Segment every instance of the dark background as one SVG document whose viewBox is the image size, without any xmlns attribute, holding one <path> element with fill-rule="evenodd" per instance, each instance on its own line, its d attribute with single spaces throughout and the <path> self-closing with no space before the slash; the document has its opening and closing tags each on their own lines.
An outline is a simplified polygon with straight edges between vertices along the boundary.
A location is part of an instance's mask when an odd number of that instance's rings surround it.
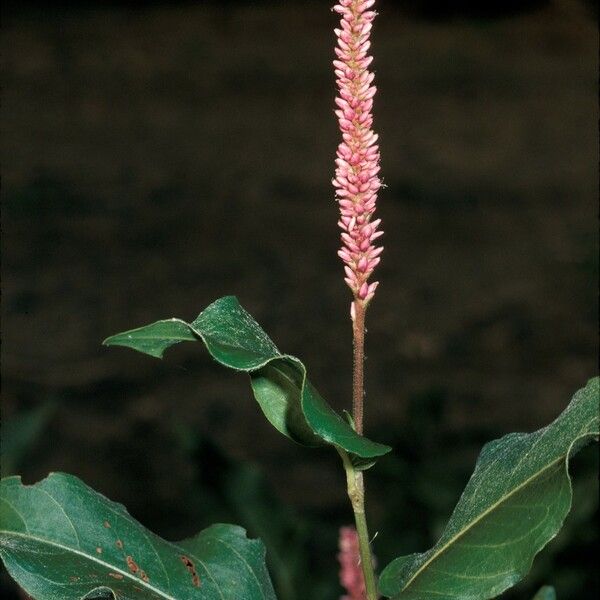
<svg viewBox="0 0 600 600">
<path fill-rule="evenodd" d="M 350 406 L 350 301 L 338 257 L 337 211 L 330 182 L 338 134 L 333 113 L 333 0 L 305 2 L 7 3 L 3 19 L 3 475 L 18 471 L 30 483 L 54 469 L 72 472 L 111 498 L 122 502 L 149 528 L 170 539 L 185 537 L 216 520 L 235 521 L 266 539 L 281 600 L 337 599 L 336 528 L 351 521 L 341 470 L 333 453 L 300 448 L 273 431 L 259 412 L 245 379 L 215 365 L 199 345 L 178 346 L 161 362 L 126 350 L 102 348 L 99 342 L 112 333 L 173 315 L 191 319 L 215 297 L 235 293 L 284 351 L 302 357 L 322 394 L 339 410 Z M 376 127 L 381 134 L 383 190 L 377 211 L 383 220 L 385 253 L 377 275 L 381 284 L 368 315 L 366 429 L 372 438 L 394 445 L 396 451 L 368 473 L 370 524 L 381 566 L 397 555 L 427 549 L 439 534 L 466 481 L 483 442 L 514 430 L 534 430 L 552 420 L 597 368 L 596 118 L 596 34 L 593 4 L 569 0 L 550 2 L 399 2 L 381 1 L 373 39 L 377 80 Z M 574 460 L 576 505 L 563 533 L 537 562 L 530 578 L 509 597 L 528 599 L 542 582 L 557 585 L 560 600 L 597 598 L 598 582 L 592 557 L 597 503 L 596 449 L 587 449 Z"/>
</svg>

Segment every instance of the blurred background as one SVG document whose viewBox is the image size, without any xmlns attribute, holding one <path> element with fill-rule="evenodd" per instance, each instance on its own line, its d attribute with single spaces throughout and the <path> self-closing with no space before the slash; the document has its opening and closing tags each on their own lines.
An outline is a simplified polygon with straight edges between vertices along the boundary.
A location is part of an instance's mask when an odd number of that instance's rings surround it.
<svg viewBox="0 0 600 600">
<path fill-rule="evenodd" d="M 338 135 L 333 112 L 333 1 L 221 2 L 15 2 L 3 4 L 3 402 L 2 475 L 18 472 L 30 483 L 55 470 L 69 471 L 129 509 L 144 524 L 169 540 L 186 537 L 214 521 L 237 521 L 268 544 L 271 569 L 281 600 L 338 599 L 337 528 L 352 521 L 341 470 L 332 452 L 303 450 L 275 432 L 260 414 L 245 379 L 217 366 L 199 344 L 178 345 L 162 362 L 124 349 L 100 347 L 107 335 L 170 316 L 191 319 L 216 297 L 235 293 L 281 348 L 302 358 L 321 393 L 339 410 L 350 407 L 351 338 L 348 294 L 338 256 L 337 208 L 330 183 Z M 531 431 L 551 421 L 596 371 L 598 249 L 596 231 L 597 167 L 596 108 L 597 46 L 595 4 L 576 0 L 459 2 L 381 0 L 373 38 L 378 92 L 375 109 L 385 184 L 377 210 L 384 223 L 386 249 L 377 274 L 381 284 L 368 316 L 366 429 L 370 437 L 395 446 L 368 474 L 370 524 L 380 565 L 399 555 L 427 549 L 437 538 L 471 472 L 482 443 L 514 430 Z M 575 505 L 563 532 L 537 561 L 530 577 L 506 598 L 528 599 L 542 583 L 556 585 L 560 600 L 597 598 L 598 582 L 593 555 L 597 517 L 597 449 L 589 448 L 574 459 Z M 16 592 L 4 573 L 1 591 L 10 599 Z"/>
</svg>

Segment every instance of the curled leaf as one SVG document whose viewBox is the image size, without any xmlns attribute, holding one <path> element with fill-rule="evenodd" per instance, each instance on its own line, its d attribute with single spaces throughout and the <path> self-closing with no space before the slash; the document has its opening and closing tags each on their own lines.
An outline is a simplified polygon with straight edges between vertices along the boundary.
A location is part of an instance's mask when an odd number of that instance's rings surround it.
<svg viewBox="0 0 600 600">
<path fill-rule="evenodd" d="M 390 447 L 372 441 L 356 433 L 351 425 L 330 407 L 307 378 L 306 367 L 297 357 L 281 353 L 255 320 L 243 309 L 235 297 L 229 296 L 218 300 L 209 306 L 191 323 L 178 319 L 162 320 L 149 325 L 109 337 L 103 344 L 123 346 L 160 358 L 166 349 L 181 341 L 202 341 L 213 358 L 226 367 L 249 373 L 255 398 L 266 417 L 276 429 L 294 441 L 309 446 L 329 444 L 339 448 L 360 459 L 373 459 L 389 452 Z"/>
</svg>

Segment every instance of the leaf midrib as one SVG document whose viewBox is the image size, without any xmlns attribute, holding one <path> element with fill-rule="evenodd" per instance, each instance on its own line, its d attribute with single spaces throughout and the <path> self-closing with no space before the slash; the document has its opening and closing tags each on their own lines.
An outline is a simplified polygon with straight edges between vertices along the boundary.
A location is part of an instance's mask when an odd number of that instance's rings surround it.
<svg viewBox="0 0 600 600">
<path fill-rule="evenodd" d="M 445 551 L 489 514 L 493 511 L 500 505 L 545 472 L 568 457 L 572 447 L 578 440 L 589 435 L 594 435 L 595 432 L 587 432 L 586 434 L 582 434 L 575 438 L 567 450 L 556 459 L 545 466 L 512 490 L 510 493 L 503 496 L 486 510 L 476 517 L 472 522 L 453 537 L 441 548 L 428 559 L 415 573 L 404 586 L 400 592 L 405 592 L 414 581 L 429 565 L 440 557 Z"/>
<path fill-rule="evenodd" d="M 81 556 L 107 568 L 112 571 L 120 573 L 136 583 L 156 592 L 167 600 L 177 600 L 177 598 L 167 595 L 159 589 L 134 576 L 130 573 L 105 561 L 99 559 L 95 555 L 89 554 L 77 549 L 43 538 L 28 533 L 27 534 L 5 530 L 0 530 L 0 535 L 15 536 L 38 542 L 43 545 L 49 545 Z M 243 556 L 232 545 L 227 543 L 219 538 L 215 538 L 216 541 L 222 543 L 233 551 L 245 565 L 255 581 L 259 591 L 263 598 L 266 598 L 261 584 L 256 575 L 253 568 Z M 213 577 L 205 563 L 201 560 L 192 552 L 187 553 L 203 565 L 208 576 L 213 582 L 221 598 L 223 598 L 222 590 L 217 582 Z M 173 544 L 179 550 L 183 551 L 186 549 L 181 548 L 177 545 Z"/>
<path fill-rule="evenodd" d="M 8 537 L 12 536 L 26 539 L 37 542 L 41 544 L 51 546 L 69 552 L 76 554 L 82 557 L 105 567 L 114 572 L 118 572 L 128 579 L 157 593 L 167 600 L 178 600 L 175 597 L 168 595 L 154 586 L 134 576 L 130 573 L 118 567 L 100 559 L 92 554 L 88 554 L 78 549 L 73 548 L 48 539 L 38 537 L 29 533 L 25 534 L 18 532 L 4 530 L 0 530 L 0 536 L 4 535 Z"/>
</svg>

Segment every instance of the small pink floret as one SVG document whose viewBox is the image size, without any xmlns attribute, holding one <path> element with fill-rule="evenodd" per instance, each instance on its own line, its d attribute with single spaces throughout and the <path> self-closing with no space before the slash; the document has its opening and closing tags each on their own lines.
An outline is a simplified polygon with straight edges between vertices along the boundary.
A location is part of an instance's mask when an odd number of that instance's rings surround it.
<svg viewBox="0 0 600 600">
<path fill-rule="evenodd" d="M 376 0 L 339 0 L 332 10 L 340 14 L 340 29 L 334 29 L 337 37 L 336 58 L 333 62 L 338 90 L 336 114 L 343 141 L 338 145 L 335 176 L 332 181 L 341 213 L 339 222 L 343 247 L 338 253 L 345 264 L 346 282 L 353 292 L 354 301 L 366 305 L 373 297 L 378 282 L 369 284 L 368 280 L 380 260 L 382 248 L 374 245 L 374 241 L 384 233 L 378 230 L 380 219 L 371 221 L 376 207 L 377 193 L 382 184 L 378 176 L 380 155 L 377 143 L 379 137 L 371 129 L 373 121 L 372 108 L 376 88 L 373 84 L 374 74 L 368 70 L 372 57 L 368 55 L 372 22 L 376 13 L 370 10 Z"/>
</svg>

